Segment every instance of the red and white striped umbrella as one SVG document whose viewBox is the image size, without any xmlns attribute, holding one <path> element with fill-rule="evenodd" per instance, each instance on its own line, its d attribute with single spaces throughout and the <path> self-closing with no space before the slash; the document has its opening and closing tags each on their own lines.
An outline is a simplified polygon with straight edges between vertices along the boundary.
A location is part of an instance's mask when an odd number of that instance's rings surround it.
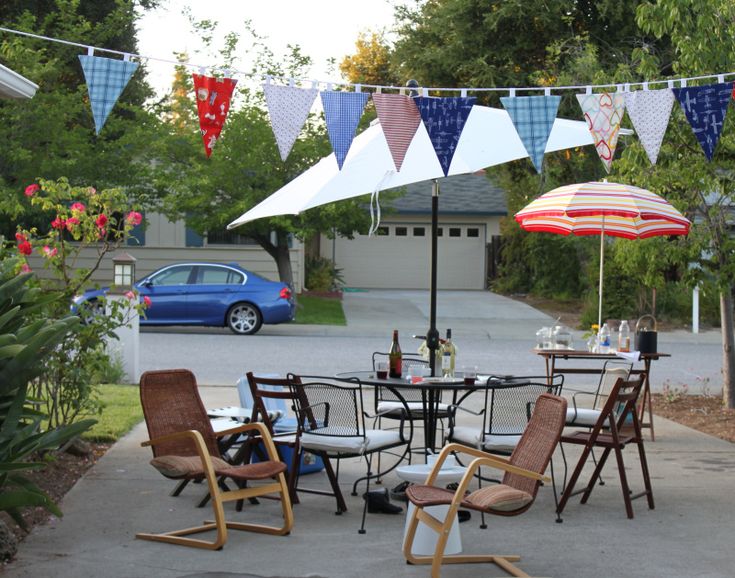
<svg viewBox="0 0 735 578">
<path fill-rule="evenodd" d="M 603 270 L 604 264 L 604 235 L 609 235 L 631 239 L 646 238 L 654 236 L 687 235 L 691 225 L 690 221 L 663 198 L 647 190 L 633 186 L 603 181 L 566 185 L 545 193 L 530 203 L 515 215 L 516 220 L 524 230 L 556 233 L 564 235 L 600 235 L 600 270 L 598 324 L 601 323 Z"/>
</svg>

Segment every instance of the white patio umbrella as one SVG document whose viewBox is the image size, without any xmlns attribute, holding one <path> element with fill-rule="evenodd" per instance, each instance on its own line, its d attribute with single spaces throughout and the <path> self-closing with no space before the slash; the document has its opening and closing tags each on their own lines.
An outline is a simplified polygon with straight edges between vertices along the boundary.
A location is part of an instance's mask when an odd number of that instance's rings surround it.
<svg viewBox="0 0 735 578">
<path fill-rule="evenodd" d="M 380 124 L 376 123 L 355 138 L 340 171 L 334 154 L 329 155 L 228 225 L 230 229 L 257 219 L 287 214 L 298 214 L 313 207 L 422 181 L 434 180 L 432 199 L 432 236 L 430 298 L 430 326 L 426 341 L 431 350 L 437 350 L 439 341 L 436 325 L 438 197 L 439 193 L 438 179 L 444 175 L 426 129 L 421 123 L 407 151 L 400 172 L 397 171 Z M 529 156 L 506 110 L 475 105 L 467 118 L 447 176 L 469 173 Z M 549 152 L 595 144 L 585 122 L 556 118 L 545 151 Z M 429 355 L 433 374 L 435 356 Z M 623 135 L 633 131 L 622 130 Z"/>
</svg>

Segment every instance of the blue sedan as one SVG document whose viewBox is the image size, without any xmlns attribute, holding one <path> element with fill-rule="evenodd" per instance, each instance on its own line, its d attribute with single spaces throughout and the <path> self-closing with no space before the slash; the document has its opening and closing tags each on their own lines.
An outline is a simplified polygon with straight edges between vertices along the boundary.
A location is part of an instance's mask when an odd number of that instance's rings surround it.
<svg viewBox="0 0 735 578">
<path fill-rule="evenodd" d="M 270 281 L 235 264 L 193 262 L 170 265 L 157 270 L 135 284 L 141 298 L 150 297 L 151 305 L 140 319 L 140 325 L 177 325 L 228 326 L 235 334 L 246 335 L 255 334 L 263 324 L 276 324 L 292 321 L 295 313 L 295 304 L 291 289 L 284 283 Z M 76 313 L 84 304 L 93 311 L 99 305 L 98 300 L 106 294 L 108 288 L 87 291 L 74 299 L 72 310 Z"/>
</svg>

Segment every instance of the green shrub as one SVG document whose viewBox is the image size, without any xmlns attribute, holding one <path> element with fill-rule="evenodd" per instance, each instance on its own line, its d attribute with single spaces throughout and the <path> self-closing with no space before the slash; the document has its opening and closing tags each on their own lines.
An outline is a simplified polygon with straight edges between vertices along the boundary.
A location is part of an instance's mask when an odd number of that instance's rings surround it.
<svg viewBox="0 0 735 578">
<path fill-rule="evenodd" d="M 312 257 L 305 260 L 306 286 L 309 291 L 329 292 L 334 291 L 339 291 L 344 285 L 344 280 L 341 273 L 341 269 L 336 268 L 331 260 L 320 257 Z"/>
</svg>

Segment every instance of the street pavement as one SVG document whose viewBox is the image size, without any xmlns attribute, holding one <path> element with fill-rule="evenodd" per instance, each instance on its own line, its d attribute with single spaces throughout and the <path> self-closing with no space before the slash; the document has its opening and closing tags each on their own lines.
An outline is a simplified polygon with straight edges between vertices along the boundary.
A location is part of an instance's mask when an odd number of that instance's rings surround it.
<svg viewBox="0 0 735 578">
<path fill-rule="evenodd" d="M 347 460 L 339 468 L 349 511 L 336 517 L 332 498 L 302 494 L 302 503 L 294 507 L 295 525 L 290 536 L 278 537 L 232 531 L 223 551 L 212 552 L 135 540 L 135 533 L 193 526 L 210 516 L 212 510 L 194 508 L 203 493 L 201 487 L 187 487 L 178 498 L 167 495 L 174 485 L 149 466 L 150 450 L 139 445 L 147 437 L 143 423 L 116 444 L 74 488 L 61 503 L 65 516 L 37 529 L 23 542 L 18 559 L 3 570 L 11 578 L 51 575 L 55 578 L 219 577 L 372 578 L 379 576 L 429 577 L 429 568 L 406 565 L 401 553 L 404 516 L 368 514 L 367 535 L 358 535 L 362 500 L 349 494 L 351 483 L 365 469 L 361 460 Z M 735 446 L 664 419 L 656 419 L 656 441 L 645 443 L 654 488 L 655 510 L 649 510 L 644 500 L 634 500 L 635 519 L 627 519 L 613 462 L 605 470 L 605 486 L 597 486 L 585 506 L 573 497 L 564 513 L 564 523 L 556 524 L 551 486 L 541 487 L 536 504 L 525 514 L 512 518 L 488 517 L 488 530 L 480 529 L 477 515 L 461 526 L 463 550 L 468 553 L 521 554 L 520 567 L 531 575 L 580 578 L 619 577 L 732 577 L 733 571 L 732 537 L 735 525 L 731 475 L 735 474 Z M 234 381 L 247 369 L 265 372 L 332 372 L 365 367 L 373 350 L 386 350 L 393 327 L 399 329 L 404 352 L 409 350 L 410 335 L 425 330 L 426 309 L 421 292 L 372 292 L 345 295 L 348 327 L 330 328 L 289 325 L 264 328 L 260 335 L 244 338 L 217 331 L 146 332 L 141 339 L 144 369 L 191 367 L 205 386 L 199 388 L 207 408 L 236 403 Z M 452 327 L 459 347 L 459 362 L 520 372 L 543 371 L 542 362 L 530 353 L 536 328 L 553 320 L 524 305 L 484 293 L 444 293 L 440 293 L 440 328 Z M 660 343 L 676 355 L 654 367 L 657 374 L 667 375 L 666 364 L 676 364 L 681 378 L 689 363 L 698 373 L 711 348 L 716 359 L 719 339 L 713 334 L 696 335 L 660 335 Z M 273 523 L 280 507 L 266 499 L 237 513 L 231 503 L 225 507 L 228 517 L 238 520 Z M 441 576 L 456 578 L 505 575 L 493 566 L 445 566 Z M 642 486 L 634 447 L 623 452 L 634 492 Z M 322 472 L 303 476 L 305 485 L 328 487 Z M 557 451 L 554 469 L 561 478 L 561 456 Z M 389 473 L 384 484 L 391 488 L 399 479 Z M 573 447 L 566 453 L 573 463 L 576 455 Z"/>
</svg>

